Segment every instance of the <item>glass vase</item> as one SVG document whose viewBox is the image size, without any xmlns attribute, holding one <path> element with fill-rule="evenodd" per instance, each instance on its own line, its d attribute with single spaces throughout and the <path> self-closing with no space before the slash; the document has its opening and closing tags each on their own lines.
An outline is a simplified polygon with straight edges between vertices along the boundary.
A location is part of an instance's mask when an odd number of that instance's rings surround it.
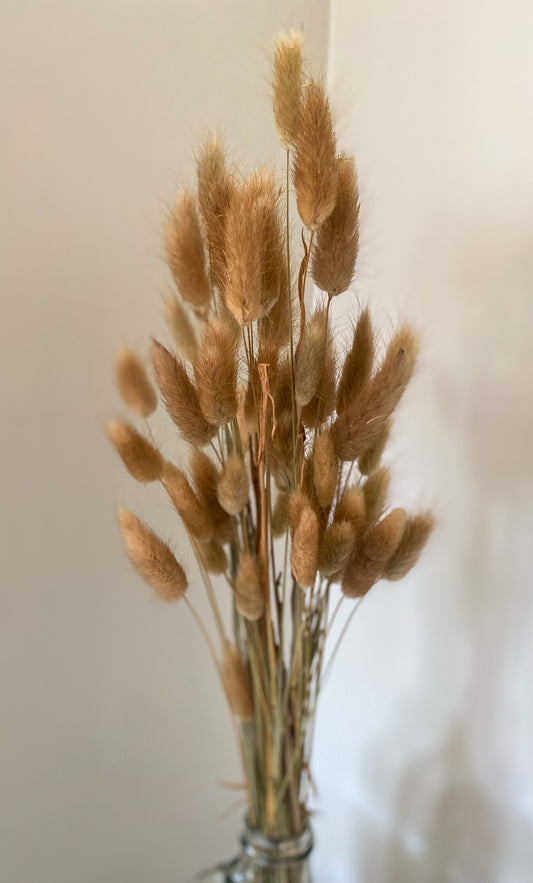
<svg viewBox="0 0 533 883">
<path fill-rule="evenodd" d="M 241 838 L 242 851 L 240 855 L 232 861 L 196 878 L 205 883 L 312 883 L 309 858 L 313 845 L 313 835 L 309 822 L 299 835 L 286 839 L 271 839 L 259 831 L 252 829 L 246 822 Z"/>
</svg>

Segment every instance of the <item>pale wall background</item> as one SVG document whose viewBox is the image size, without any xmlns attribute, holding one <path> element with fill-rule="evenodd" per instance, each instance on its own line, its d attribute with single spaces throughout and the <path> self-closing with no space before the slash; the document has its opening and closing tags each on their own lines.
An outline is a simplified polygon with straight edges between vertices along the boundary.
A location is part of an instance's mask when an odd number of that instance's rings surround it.
<svg viewBox="0 0 533 883">
<path fill-rule="evenodd" d="M 361 179 L 363 242 L 356 294 L 374 305 L 377 322 L 386 332 L 401 314 L 417 321 L 424 344 L 420 370 L 402 408 L 390 452 L 397 499 L 412 506 L 435 505 L 441 523 L 422 564 L 404 584 L 378 586 L 358 612 L 324 693 L 316 735 L 317 882 L 527 883 L 533 867 L 533 763 L 531 538 L 533 489 L 530 339 L 532 334 L 533 125 L 531 96 L 533 13 L 528 3 L 382 1 L 318 2 L 11 2 L 1 4 L 2 160 L 1 400 L 2 490 L 1 778 L 0 879 L 15 883 L 171 882 L 232 851 L 242 812 L 216 782 L 239 777 L 229 722 L 203 645 L 184 610 L 161 607 L 123 561 L 112 510 L 117 500 L 151 513 L 152 523 L 169 533 L 174 524 L 165 500 L 130 483 L 102 437 L 103 422 L 118 408 L 109 368 L 117 341 L 146 349 L 150 332 L 163 333 L 159 299 L 168 282 L 160 257 L 160 218 L 176 182 L 190 180 L 192 144 L 209 125 L 221 124 L 237 156 L 278 159 L 266 92 L 270 39 L 280 27 L 305 22 L 310 53 L 316 65 L 325 65 L 329 23 L 329 76 L 343 142 L 357 153 Z M 155 431 L 170 436 L 163 416 Z"/>
<path fill-rule="evenodd" d="M 373 304 L 386 330 L 391 318 L 407 315 L 418 324 L 424 342 L 420 370 L 405 400 L 391 448 L 398 500 L 437 507 L 440 525 L 421 564 L 402 585 L 379 585 L 358 612 L 321 706 L 315 764 L 325 808 L 336 807 L 327 828 L 329 849 L 338 847 L 332 880 L 400 883 L 527 883 L 533 879 L 533 588 L 532 583 L 533 483 L 532 341 L 533 337 L 533 61 L 533 6 L 520 0 L 499 3 L 482 0 L 381 0 L 375 3 L 332 0 L 329 62 L 330 84 L 345 141 L 358 157 L 361 182 L 363 246 L 356 290 Z"/>
</svg>

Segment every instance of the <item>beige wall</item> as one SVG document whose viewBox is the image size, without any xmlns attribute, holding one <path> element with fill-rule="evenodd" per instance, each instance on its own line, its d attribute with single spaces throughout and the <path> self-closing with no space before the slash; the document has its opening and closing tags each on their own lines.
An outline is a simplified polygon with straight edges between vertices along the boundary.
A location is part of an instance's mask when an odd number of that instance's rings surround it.
<svg viewBox="0 0 533 883">
<path fill-rule="evenodd" d="M 160 296 L 169 282 L 160 258 L 160 222 L 176 181 L 189 181 L 192 145 L 209 125 L 221 125 L 235 151 L 249 162 L 276 157 L 276 142 L 270 120 L 267 80 L 271 40 L 280 28 L 305 23 L 313 62 L 325 64 L 328 20 L 327 0 L 190 2 L 6 0 L 0 4 L 2 227 L 0 354 L 2 477 L 0 676 L 2 680 L 0 878 L 11 883 L 94 883 L 98 881 L 157 883 L 184 880 L 193 870 L 234 851 L 242 809 L 220 821 L 236 795 L 218 789 L 216 782 L 238 778 L 231 728 L 208 657 L 186 609 L 170 609 L 155 602 L 124 561 L 113 511 L 119 500 L 148 513 L 153 523 L 170 535 L 176 525 L 163 498 L 132 486 L 102 435 L 103 422 L 119 409 L 112 383 L 112 356 L 119 341 L 147 350 L 150 333 L 162 331 Z M 163 418 L 155 431 L 174 439 Z"/>
<path fill-rule="evenodd" d="M 402 406 L 389 457 L 395 473 L 395 499 L 437 507 L 439 528 L 418 569 L 402 585 L 379 584 L 357 615 L 324 698 L 318 728 L 316 771 L 323 804 L 337 809 L 323 829 L 331 857 L 323 854 L 321 867 L 328 867 L 327 881 L 375 880 L 381 883 L 527 883 L 533 876 L 533 599 L 531 565 L 533 526 L 533 414 L 532 410 L 533 274 L 533 142 L 532 63 L 533 6 L 525 2 L 382 0 L 332 0 L 330 36 L 330 82 L 346 141 L 358 156 L 362 194 L 362 249 L 356 293 L 373 305 L 385 330 L 399 316 L 409 316 L 419 326 L 423 343 L 420 371 Z"/>
</svg>

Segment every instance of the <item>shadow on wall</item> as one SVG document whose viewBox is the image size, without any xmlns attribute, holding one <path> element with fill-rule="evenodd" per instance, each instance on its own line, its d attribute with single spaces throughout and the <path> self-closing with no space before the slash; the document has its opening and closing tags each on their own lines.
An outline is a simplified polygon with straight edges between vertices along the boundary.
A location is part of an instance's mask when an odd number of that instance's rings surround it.
<svg viewBox="0 0 533 883">
<path fill-rule="evenodd" d="M 426 679 L 445 665 L 456 666 L 456 645 L 443 645 L 433 592 L 453 591 L 465 629 L 468 671 L 467 688 L 458 685 L 454 714 L 437 746 L 406 763 L 393 789 L 386 838 L 370 832 L 362 847 L 360 838 L 356 857 L 357 879 L 391 883 L 529 883 L 533 878 L 533 713 L 531 699 L 533 601 L 530 546 L 533 533 L 532 492 L 533 413 L 525 407 L 531 383 L 530 350 L 533 328 L 530 283 L 531 243 L 504 240 L 499 231 L 483 229 L 481 222 L 467 256 L 448 268 L 445 283 L 456 299 L 447 316 L 450 349 L 439 340 L 439 353 L 432 365 L 434 392 L 439 401 L 443 431 L 451 424 L 457 458 L 449 474 L 457 474 L 442 514 L 448 547 L 444 571 L 419 606 L 427 642 L 418 689 L 438 704 L 434 683 Z M 389 776 L 376 745 L 370 759 L 375 765 L 372 778 L 376 787 Z M 385 753 L 395 735 L 388 734 L 381 747 Z M 434 235 L 428 265 L 435 266 Z"/>
</svg>

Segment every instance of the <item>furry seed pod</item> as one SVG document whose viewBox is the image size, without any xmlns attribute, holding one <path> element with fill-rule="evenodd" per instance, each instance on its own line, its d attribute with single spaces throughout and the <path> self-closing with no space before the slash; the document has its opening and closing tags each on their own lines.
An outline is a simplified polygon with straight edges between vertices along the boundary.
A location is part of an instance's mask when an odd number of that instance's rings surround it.
<svg viewBox="0 0 533 883">
<path fill-rule="evenodd" d="M 158 386 L 163 397 L 168 414 L 179 429 L 184 439 L 192 445 L 203 446 L 209 442 L 216 432 L 216 427 L 207 421 L 201 412 L 197 389 L 189 377 L 183 363 L 158 342 L 154 341 L 152 352 L 152 357 Z"/>
<path fill-rule="evenodd" d="M 219 469 L 213 461 L 204 451 L 195 448 L 190 451 L 189 465 L 194 488 L 199 501 L 210 514 L 213 527 L 213 538 L 222 544 L 230 542 L 233 537 L 233 525 L 231 517 L 221 506 L 218 500 L 217 489 L 221 474 Z"/>
<path fill-rule="evenodd" d="M 127 509 L 119 506 L 118 513 L 118 522 L 125 543 L 128 556 L 136 571 L 154 590 L 161 598 L 168 601 L 177 600 L 183 596 L 186 591 L 188 583 L 184 570 L 176 559 L 168 545 L 161 540 L 148 526 Z"/>
<path fill-rule="evenodd" d="M 288 506 L 288 519 L 291 532 L 294 533 L 299 522 L 303 509 L 307 506 L 311 505 L 309 498 L 302 490 L 294 490 L 289 493 Z"/>
<path fill-rule="evenodd" d="M 288 150 L 295 142 L 300 115 L 303 69 L 303 34 L 292 30 L 277 36 L 273 61 L 273 107 L 275 124 L 283 147 Z"/>
<path fill-rule="evenodd" d="M 115 447 L 128 471 L 135 479 L 143 483 L 151 482 L 161 478 L 163 470 L 164 461 L 160 452 L 135 429 L 127 423 L 112 420 L 107 427 L 107 435 Z"/>
<path fill-rule="evenodd" d="M 310 505 L 306 505 L 302 510 L 292 538 L 291 555 L 291 568 L 294 578 L 303 589 L 313 587 L 316 578 L 318 557 L 319 525 L 317 516 L 314 510 Z"/>
<path fill-rule="evenodd" d="M 363 491 L 365 503 L 366 517 L 366 524 L 369 529 L 380 518 L 385 508 L 390 485 L 391 476 L 390 471 L 387 467 L 381 467 L 367 478 L 363 486 Z"/>
<path fill-rule="evenodd" d="M 313 475 L 314 485 L 318 502 L 323 509 L 330 506 L 336 491 L 339 463 L 330 433 L 327 429 L 316 436 L 313 449 Z"/>
<path fill-rule="evenodd" d="M 186 528 L 193 537 L 207 542 L 211 537 L 213 532 L 213 525 L 210 512 L 199 500 L 192 488 L 184 472 L 173 464 L 166 461 L 164 470 L 163 481 L 166 489 L 172 501 Z"/>
<path fill-rule="evenodd" d="M 396 581 L 401 579 L 414 567 L 434 528 L 435 521 L 433 515 L 429 512 L 413 516 L 409 516 L 400 542 L 396 551 L 387 564 L 385 578 L 389 580 Z"/>
<path fill-rule="evenodd" d="M 418 342 L 414 333 L 407 325 L 403 325 L 396 331 L 387 348 L 386 354 L 380 367 L 371 383 L 371 397 L 374 407 L 389 416 L 398 404 L 413 374 L 418 354 Z"/>
<path fill-rule="evenodd" d="M 304 90 L 296 139 L 296 151 L 293 172 L 293 178 L 299 215 L 305 226 L 312 230 L 317 230 L 335 208 L 337 187 L 336 141 L 331 118 L 329 103 L 322 83 L 312 80 Z"/>
<path fill-rule="evenodd" d="M 362 488 L 358 485 L 354 485 L 346 490 L 338 502 L 335 509 L 334 521 L 337 522 L 347 521 L 353 526 L 356 532 L 359 532 L 365 522 L 366 514 L 365 500 Z"/>
<path fill-rule="evenodd" d="M 248 670 L 243 661 L 237 647 L 232 645 L 227 647 L 224 653 L 221 668 L 222 679 L 229 704 L 234 715 L 244 722 L 248 722 L 253 719 L 254 711 L 252 689 Z"/>
<path fill-rule="evenodd" d="M 339 295 L 350 287 L 354 275 L 359 245 L 359 198 L 355 162 L 353 158 L 342 154 L 337 159 L 337 192 L 335 208 L 320 227 L 313 252 L 312 267 L 312 276 L 318 287 L 332 296 Z"/>
<path fill-rule="evenodd" d="M 226 553 L 222 545 L 216 539 L 212 539 L 208 542 L 199 542 L 199 550 L 201 558 L 206 570 L 213 575 L 217 575 L 225 573 L 228 567 L 228 563 Z"/>
<path fill-rule="evenodd" d="M 406 524 L 406 512 L 401 508 L 395 508 L 374 526 L 366 538 L 362 550 L 363 557 L 368 562 L 371 570 L 373 565 L 384 566 L 396 551 L 403 536 Z"/>
<path fill-rule="evenodd" d="M 293 425 L 291 412 L 286 411 L 281 411 L 281 413 L 276 412 L 277 416 L 277 421 L 274 435 L 269 437 L 269 454 L 272 471 L 279 485 L 283 487 L 287 487 L 289 483 L 293 462 Z"/>
<path fill-rule="evenodd" d="M 358 460 L 358 467 L 361 474 L 367 476 L 374 472 L 379 468 L 381 460 L 389 438 L 391 430 L 392 423 L 389 419 L 384 425 L 380 436 L 374 445 L 366 451 Z"/>
<path fill-rule="evenodd" d="M 389 345 L 381 367 L 373 378 L 337 418 L 332 430 L 337 454 L 341 460 L 353 461 L 378 442 L 393 411 L 399 402 L 413 373 L 416 362 L 417 350 L 416 340 L 411 330 L 404 325 L 394 336 Z"/>
<path fill-rule="evenodd" d="M 129 407 L 140 417 L 146 418 L 152 414 L 157 407 L 157 394 L 140 359 L 129 348 L 123 347 L 117 352 L 115 363 L 117 387 L 124 402 Z"/>
<path fill-rule="evenodd" d="M 324 363 L 327 329 L 327 315 L 325 309 L 317 309 L 313 314 L 305 327 L 297 348 L 295 363 L 295 393 L 296 403 L 302 407 L 308 404 L 316 393 Z"/>
<path fill-rule="evenodd" d="M 365 539 L 364 543 L 356 547 L 343 573 L 342 580 L 342 592 L 350 597 L 359 597 L 366 593 L 385 573 L 388 561 L 392 558 L 398 547 L 405 529 L 406 521 L 406 514 L 404 510 L 399 508 L 393 510 L 384 518 L 374 526 Z"/>
<path fill-rule="evenodd" d="M 199 347 L 197 335 L 190 318 L 186 310 L 179 300 L 175 296 L 171 296 L 165 299 L 165 318 L 173 337 L 175 343 L 180 353 L 187 359 L 191 361 L 197 356 Z"/>
<path fill-rule="evenodd" d="M 305 426 L 311 429 L 316 429 L 330 417 L 335 409 L 336 391 L 336 377 L 337 373 L 336 362 L 336 352 L 333 340 L 331 322 L 329 322 L 322 366 L 316 391 L 312 399 L 302 410 L 302 420 Z"/>
<path fill-rule="evenodd" d="M 261 318 L 259 323 L 260 333 L 260 339 L 263 344 L 269 347 L 278 349 L 289 344 L 291 324 L 290 320 L 291 312 L 293 317 L 298 314 L 294 293 L 291 289 L 289 301 L 289 294 L 288 279 L 286 269 L 283 269 L 280 280 L 280 295 L 267 315 Z"/>
<path fill-rule="evenodd" d="M 197 157 L 198 196 L 201 213 L 204 223 L 208 245 L 212 281 L 219 289 L 223 288 L 225 276 L 226 254 L 225 246 L 226 222 L 229 206 L 235 191 L 233 175 L 227 170 L 225 152 L 222 142 L 216 134 L 210 133 L 200 147 Z"/>
<path fill-rule="evenodd" d="M 234 599 L 237 610 L 244 619 L 251 621 L 257 621 L 262 615 L 265 608 L 265 597 L 262 588 L 257 563 L 251 553 L 245 551 L 239 566 L 234 585 Z"/>
<path fill-rule="evenodd" d="M 280 190 L 275 187 L 274 178 L 266 195 L 259 201 L 256 211 L 258 216 L 257 223 L 260 237 L 262 274 L 261 279 L 261 317 L 267 316 L 273 309 L 279 298 L 287 299 L 287 271 L 284 234 L 280 210 Z"/>
<path fill-rule="evenodd" d="M 342 593 L 349 598 L 360 598 L 367 594 L 378 580 L 380 576 L 364 576 L 354 570 L 348 565 L 342 574 L 341 583 Z"/>
<path fill-rule="evenodd" d="M 278 538 L 284 535 L 289 525 L 289 493 L 285 491 L 278 491 L 272 514 L 271 525 L 272 537 Z"/>
<path fill-rule="evenodd" d="M 248 474 L 244 460 L 240 455 L 234 452 L 229 455 L 225 463 L 222 473 L 218 482 L 217 492 L 218 500 L 223 509 L 231 515 L 237 515 L 243 510 L 249 499 L 249 481 Z"/>
<path fill-rule="evenodd" d="M 355 327 L 352 344 L 345 358 L 337 390 L 336 409 L 338 414 L 342 413 L 349 402 L 355 400 L 367 385 L 371 376 L 374 358 L 374 334 L 369 311 L 366 307 L 361 313 Z"/>
<path fill-rule="evenodd" d="M 206 327 L 200 352 L 194 362 L 194 370 L 201 410 L 204 417 L 211 425 L 220 426 L 230 421 L 237 415 L 237 350 L 233 328 L 225 321 L 216 319 Z"/>
<path fill-rule="evenodd" d="M 165 246 L 168 264 L 179 292 L 192 309 L 201 316 L 206 316 L 210 309 L 212 293 L 206 270 L 203 240 L 194 198 L 188 191 L 182 189 L 178 194 L 165 229 Z"/>
<path fill-rule="evenodd" d="M 268 314 L 278 299 L 282 290 L 286 288 L 286 264 L 284 239 L 280 214 L 280 197 L 273 173 L 267 169 L 260 169 L 249 177 L 232 199 L 227 216 L 225 245 L 226 251 L 226 274 L 224 292 L 225 303 L 239 325 L 247 325 Z"/>
<path fill-rule="evenodd" d="M 343 570 L 353 551 L 356 535 L 355 526 L 347 521 L 334 521 L 324 533 L 319 546 L 318 561 L 318 570 L 325 576 L 332 576 Z"/>
<path fill-rule="evenodd" d="M 251 217 L 254 195 L 250 181 L 232 198 L 227 215 L 226 234 L 226 275 L 224 291 L 225 304 L 241 326 L 250 324 L 259 318 L 261 313 L 261 244 Z"/>
</svg>

